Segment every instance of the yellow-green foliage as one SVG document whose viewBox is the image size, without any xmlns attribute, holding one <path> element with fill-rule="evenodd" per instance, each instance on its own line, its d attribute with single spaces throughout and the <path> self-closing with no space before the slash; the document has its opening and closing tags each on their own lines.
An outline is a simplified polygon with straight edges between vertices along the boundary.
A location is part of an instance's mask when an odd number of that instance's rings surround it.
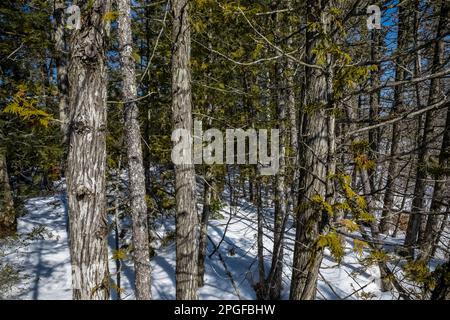
<svg viewBox="0 0 450 320">
<path fill-rule="evenodd" d="M 349 219 L 342 219 L 340 222 L 344 228 L 345 227 L 349 232 L 353 232 L 359 230 L 359 227 L 357 223 Z"/>
<path fill-rule="evenodd" d="M 389 257 L 387 253 L 381 250 L 372 250 L 366 260 L 366 262 L 370 265 L 376 264 L 380 262 L 387 262 L 389 259 Z"/>
<path fill-rule="evenodd" d="M 126 249 L 116 249 L 118 250 L 113 250 L 112 260 L 126 260 L 128 256 L 128 250 Z"/>
<path fill-rule="evenodd" d="M 327 234 L 319 236 L 317 241 L 316 244 L 318 248 L 322 250 L 325 248 L 329 248 L 330 251 L 332 255 L 336 260 L 339 264 L 344 256 L 344 249 L 342 245 L 342 240 L 340 236 L 334 231 L 332 231 Z"/>
<path fill-rule="evenodd" d="M 125 293 L 125 289 L 124 289 L 120 287 L 115 283 L 111 283 L 111 288 L 117 292 L 117 294 L 121 294 Z"/>
<path fill-rule="evenodd" d="M 48 113 L 36 107 L 37 102 L 35 99 L 31 99 L 27 97 L 27 89 L 26 85 L 22 84 L 18 86 L 18 92 L 14 96 L 11 102 L 7 105 L 3 111 L 5 113 L 13 114 L 19 116 L 24 121 L 30 122 L 33 124 L 37 123 L 45 127 L 47 127 L 50 121 L 54 120 L 52 116 Z"/>
<path fill-rule="evenodd" d="M 343 191 L 345 199 L 345 205 L 341 203 L 340 206 L 346 208 L 348 207 L 356 220 L 364 222 L 370 222 L 374 220 L 374 216 L 367 211 L 367 203 L 363 196 L 358 195 L 351 187 L 351 177 L 343 174 L 339 174 L 334 176 L 337 180 L 339 184 Z"/>
<path fill-rule="evenodd" d="M 332 205 L 331 205 L 324 199 L 319 195 L 317 194 L 312 197 L 311 202 L 320 208 L 321 211 L 325 211 L 329 216 L 333 216 L 334 214 Z"/>
<path fill-rule="evenodd" d="M 109 11 L 105 13 L 103 17 L 104 21 L 109 22 L 115 21 L 118 17 L 119 16 L 119 12 L 115 11 Z"/>
<path fill-rule="evenodd" d="M 146 195 L 145 198 L 145 200 L 147 204 L 147 206 L 150 211 L 155 210 L 157 206 L 156 202 L 153 197 L 149 196 L 151 195 Z"/>
<path fill-rule="evenodd" d="M 376 163 L 372 160 L 369 159 L 367 155 L 363 154 L 355 156 L 354 160 L 357 168 L 360 170 L 371 170 L 375 169 L 376 165 Z"/>
<path fill-rule="evenodd" d="M 164 209 L 169 210 L 175 207 L 175 199 L 167 197 L 164 197 L 161 201 L 161 207 Z"/>
<path fill-rule="evenodd" d="M 358 84 L 362 82 L 367 79 L 372 68 L 370 67 L 348 66 L 344 66 L 337 71 L 335 76 L 333 82 L 336 97 L 341 97 L 345 92 L 347 88 L 353 89 Z M 351 62 L 351 58 L 350 60 L 349 64 Z M 347 61 L 350 59 L 346 59 Z"/>
<path fill-rule="evenodd" d="M 353 250 L 361 257 L 363 255 L 363 251 L 365 247 L 368 247 L 368 243 L 364 241 L 358 239 L 354 239 L 353 244 Z"/>
<path fill-rule="evenodd" d="M 424 167 L 425 172 L 436 177 L 448 175 L 450 175 L 450 167 L 446 166 L 443 166 L 443 165 L 439 163 L 439 159 L 436 158 L 438 157 L 429 156 L 426 163 L 424 166 L 425 168 Z"/>
<path fill-rule="evenodd" d="M 350 148 L 354 155 L 357 155 L 366 153 L 369 149 L 370 146 L 368 141 L 366 140 L 354 140 L 356 141 L 352 141 Z"/>
<path fill-rule="evenodd" d="M 324 109 L 326 108 L 326 104 L 322 103 L 311 103 L 313 104 L 305 105 L 303 109 L 303 110 L 306 114 L 307 113 L 311 114 Z"/>
<path fill-rule="evenodd" d="M 424 286 L 429 289 L 433 288 L 435 284 L 435 281 L 430 270 L 425 262 L 421 261 L 408 261 L 403 267 L 406 277 Z"/>
<path fill-rule="evenodd" d="M 370 147 L 369 142 L 365 140 L 357 140 L 352 142 L 351 147 L 350 147 L 353 153 L 354 159 L 357 169 L 362 170 L 371 170 L 375 169 L 376 165 L 376 163 L 368 157 L 367 152 L 369 151 Z"/>
</svg>

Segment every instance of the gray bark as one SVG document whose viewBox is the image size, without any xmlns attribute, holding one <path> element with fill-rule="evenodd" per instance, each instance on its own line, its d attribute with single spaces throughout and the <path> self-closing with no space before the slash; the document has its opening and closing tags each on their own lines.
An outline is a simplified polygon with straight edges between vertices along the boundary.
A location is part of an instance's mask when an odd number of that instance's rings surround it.
<svg viewBox="0 0 450 320">
<path fill-rule="evenodd" d="M 434 191 L 431 204 L 424 235 L 424 239 L 421 246 L 420 260 L 428 262 L 432 255 L 432 253 L 439 237 L 440 230 L 439 225 L 440 217 L 439 213 L 442 207 L 446 205 L 445 201 L 449 202 L 446 198 L 446 191 L 450 186 L 448 179 L 448 175 L 445 171 L 450 167 L 450 107 L 447 112 L 446 125 L 445 125 L 441 151 L 439 157 L 439 167 L 442 172 L 435 175 Z M 442 223 L 445 225 L 446 217 L 448 216 L 445 215 Z"/>
<path fill-rule="evenodd" d="M 176 299 L 197 299 L 198 283 L 197 279 L 198 255 L 198 218 L 196 208 L 196 195 L 195 170 L 193 164 L 175 164 L 176 210 Z M 188 14 L 188 0 L 172 0 L 173 26 L 172 77 L 172 116 L 174 129 L 184 129 L 192 133 L 193 124 L 192 119 L 191 74 L 190 66 L 191 46 L 190 30 Z"/>
<path fill-rule="evenodd" d="M 124 103 L 124 124 L 126 141 L 128 165 L 130 209 L 132 220 L 133 256 L 135 271 L 135 282 L 136 298 L 139 300 L 151 300 L 151 268 L 149 254 L 149 248 L 148 227 L 145 180 L 145 175 L 143 163 L 143 157 L 140 127 L 138 119 L 139 115 L 139 111 L 136 103 L 137 93 L 135 74 L 135 62 L 132 53 L 132 45 L 133 43 L 131 25 L 131 15 L 130 0 L 117 0 L 119 14 L 118 23 L 118 31 L 123 81 L 122 88 L 122 92 Z"/>
<path fill-rule="evenodd" d="M 380 139 L 380 129 L 375 129 L 373 130 L 369 130 L 368 134 L 369 150 L 369 158 L 374 161 L 376 161 L 378 156 L 379 143 Z M 371 93 L 369 98 L 370 102 L 369 116 L 370 124 L 374 124 L 378 120 L 380 109 L 380 91 L 378 90 L 372 93 Z M 382 45 L 382 38 L 379 30 L 373 29 L 371 32 L 371 61 L 377 61 L 381 58 L 380 49 Z M 377 70 L 372 72 L 370 81 L 371 87 L 375 88 L 380 86 L 381 68 L 380 64 L 377 65 Z M 380 224 L 383 225 L 383 231 L 389 231 L 392 220 L 389 213 L 385 210 L 383 210 Z M 377 171 L 375 167 L 374 169 L 368 169 L 371 190 L 377 190 Z"/>
<path fill-rule="evenodd" d="M 70 236 L 70 247 L 72 267 L 73 298 L 77 300 L 96 299 L 109 299 L 110 283 L 108 264 L 107 238 L 108 232 L 105 191 L 106 145 L 106 138 L 107 118 L 106 111 L 107 89 L 107 70 L 106 66 L 104 16 L 106 9 L 106 3 L 102 1 L 95 1 L 92 6 L 79 2 L 74 3 L 81 6 L 82 15 L 81 30 L 74 30 L 70 40 L 71 54 L 69 68 L 70 134 L 70 142 L 67 167 L 67 178 Z"/>
<path fill-rule="evenodd" d="M 199 254 L 198 261 L 198 286 L 201 287 L 204 285 L 205 263 L 206 252 L 207 248 L 207 244 L 208 238 L 207 239 L 208 224 L 209 218 L 211 214 L 211 207 L 213 196 L 214 191 L 212 174 L 210 168 L 207 168 L 204 186 L 203 203 L 203 207 L 200 224 Z"/>
<path fill-rule="evenodd" d="M 282 287 L 283 257 L 284 255 L 284 234 L 287 211 L 287 205 L 286 172 L 286 153 L 287 131 L 286 120 L 287 122 L 286 97 L 284 75 L 284 69 L 280 63 L 278 63 L 276 72 L 277 90 L 278 94 L 274 96 L 277 98 L 277 109 L 280 134 L 279 159 L 279 170 L 275 180 L 275 204 L 274 231 L 271 272 L 270 271 L 268 280 L 269 290 L 269 297 L 272 301 L 280 299 Z"/>
<path fill-rule="evenodd" d="M 308 204 L 315 195 L 319 195 L 324 199 L 329 199 L 327 176 L 334 169 L 326 163 L 330 158 L 330 152 L 333 148 L 334 137 L 334 116 L 324 110 L 330 107 L 331 77 L 327 77 L 322 71 L 306 67 L 305 78 L 305 106 L 317 105 L 322 106 L 317 110 L 306 113 L 306 122 L 304 130 L 304 138 L 302 142 L 306 147 L 302 148 L 304 155 L 301 191 L 299 197 L 299 205 L 302 209 L 297 210 L 297 222 L 290 299 L 295 300 L 308 300 L 315 299 L 318 274 L 323 254 L 315 245 L 324 225 L 323 212 L 318 211 L 312 206 Z M 307 17 L 308 22 L 320 22 L 326 33 L 329 27 L 330 18 L 325 9 L 327 5 L 333 6 L 328 2 L 308 0 Z M 308 63 L 315 64 L 315 59 L 312 50 L 317 43 L 317 34 L 307 31 L 307 37 L 306 58 Z M 328 56 L 327 66 L 331 65 L 330 56 Z"/>
<path fill-rule="evenodd" d="M 54 8 L 55 26 L 54 36 L 56 55 L 55 61 L 57 70 L 57 81 L 59 93 L 59 119 L 61 122 L 61 131 L 63 138 L 63 142 L 66 142 L 68 138 L 68 117 L 69 95 L 67 67 L 67 56 L 65 42 L 65 33 L 66 21 L 65 13 L 66 5 L 64 0 L 55 0 Z"/>
<path fill-rule="evenodd" d="M 422 139 L 420 143 L 416 175 L 416 182 L 414 190 L 414 194 L 412 204 L 412 209 L 405 238 L 405 245 L 409 250 L 411 255 L 413 252 L 413 248 L 417 243 L 420 237 L 420 230 L 424 215 L 424 197 L 426 186 L 427 171 L 425 169 L 427 158 L 429 154 L 429 147 L 430 141 L 433 136 L 434 126 L 434 119 L 436 112 L 428 111 L 425 116 L 425 121 Z M 445 33 L 449 10 L 449 5 L 447 1 L 442 0 L 439 8 L 440 17 L 436 27 L 436 39 L 441 39 L 435 42 L 433 61 L 432 64 L 432 73 L 438 72 L 442 65 L 444 60 L 444 42 L 442 38 Z M 439 78 L 432 78 L 430 85 L 430 90 L 428 100 L 428 105 L 431 105 L 443 99 L 443 94 Z"/>
<path fill-rule="evenodd" d="M 262 194 L 261 193 L 261 183 L 260 179 L 256 179 L 256 195 L 257 217 L 257 247 L 258 267 L 259 283 L 260 289 L 263 289 L 265 282 L 265 275 L 264 254 L 264 234 L 263 223 L 264 219 L 263 215 L 261 199 Z M 257 290 L 257 294 L 258 293 L 266 290 Z"/>
<path fill-rule="evenodd" d="M 387 178 L 385 186 L 386 191 L 385 192 L 383 203 L 382 217 L 380 223 L 380 231 L 385 234 L 389 234 L 392 226 L 391 215 L 393 208 L 395 189 L 398 168 L 398 161 L 396 157 L 400 149 L 400 143 L 401 129 L 399 123 L 394 123 L 392 127 L 392 131 L 390 153 L 390 158 L 387 173 Z M 407 30 L 406 31 L 407 21 L 406 10 L 401 4 L 398 8 L 398 23 L 397 46 L 397 51 L 400 52 L 404 49 L 406 44 Z M 394 89 L 394 99 L 391 113 L 393 113 L 400 111 L 403 105 L 403 86 L 396 86 Z M 401 56 L 396 60 L 395 77 L 395 81 L 403 81 L 405 72 L 403 68 L 404 60 Z"/>
</svg>

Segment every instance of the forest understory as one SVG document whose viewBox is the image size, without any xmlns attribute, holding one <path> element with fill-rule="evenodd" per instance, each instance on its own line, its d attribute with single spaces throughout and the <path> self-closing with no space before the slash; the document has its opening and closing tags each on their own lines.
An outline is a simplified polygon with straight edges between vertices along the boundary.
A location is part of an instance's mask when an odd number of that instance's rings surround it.
<svg viewBox="0 0 450 320">
<path fill-rule="evenodd" d="M 129 300 L 450 300 L 450 0 L 260 0 L 256 1 L 194 0 L 2 0 L 0 4 L 0 300 Z"/>
</svg>

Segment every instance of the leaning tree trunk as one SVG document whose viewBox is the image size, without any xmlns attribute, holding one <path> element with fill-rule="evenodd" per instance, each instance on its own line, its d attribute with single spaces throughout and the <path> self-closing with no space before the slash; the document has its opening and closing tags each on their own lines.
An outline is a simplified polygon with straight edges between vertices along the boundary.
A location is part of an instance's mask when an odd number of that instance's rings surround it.
<svg viewBox="0 0 450 320">
<path fill-rule="evenodd" d="M 82 14 L 81 29 L 73 31 L 70 41 L 69 88 L 70 113 L 70 143 L 67 168 L 67 179 L 70 231 L 70 246 L 72 270 L 73 298 L 77 300 L 96 299 L 109 299 L 109 280 L 107 241 L 108 232 L 105 189 L 106 147 L 106 138 L 107 116 L 106 111 L 107 89 L 107 72 L 105 50 L 105 40 L 104 15 L 106 11 L 106 3 L 102 1 L 96 1 L 91 5 L 78 3 L 81 7 Z"/>
<path fill-rule="evenodd" d="M 304 107 L 320 105 L 320 109 L 308 112 L 304 132 L 304 139 L 300 142 L 305 145 L 304 154 L 301 191 L 298 204 L 303 208 L 297 210 L 297 220 L 290 299 L 295 300 L 310 300 L 315 298 L 319 269 L 323 255 L 322 250 L 318 249 L 316 244 L 324 222 L 322 217 L 323 213 L 310 204 L 313 197 L 318 196 L 325 200 L 329 200 L 327 177 L 333 168 L 327 164 L 330 159 L 330 150 L 334 148 L 334 117 L 330 112 L 326 112 L 326 107 L 330 109 L 331 76 L 329 67 L 326 73 L 316 68 L 307 67 L 305 74 L 305 88 L 306 94 Z M 324 8 L 331 3 L 328 1 L 326 6 L 322 1 L 309 0 L 307 10 L 307 21 L 313 23 L 321 23 L 324 32 L 328 32 L 330 17 Z M 307 31 L 306 59 L 309 64 L 315 64 L 316 60 L 313 50 L 317 44 L 318 35 L 310 31 Z M 327 55 L 327 66 L 331 66 L 330 55 Z"/>
<path fill-rule="evenodd" d="M 176 299 L 197 299 L 198 233 L 198 218 L 196 208 L 196 194 L 195 169 L 193 163 L 175 164 L 176 210 Z M 192 109 L 190 57 L 191 51 L 191 44 L 188 11 L 189 5 L 187 0 L 172 0 L 173 22 L 172 81 L 172 116 L 174 129 L 183 129 L 192 134 Z M 190 150 L 192 150 L 192 139 L 188 139 Z"/>
<path fill-rule="evenodd" d="M 122 87 L 124 104 L 124 121 L 126 141 L 128 165 L 130 208 L 132 220 L 133 255 L 135 270 L 135 282 L 136 298 L 139 300 L 147 300 L 151 299 L 151 284 L 148 227 L 145 179 L 140 127 L 138 120 L 139 112 L 136 102 L 137 92 L 135 76 L 135 62 L 132 53 L 133 50 L 132 45 L 133 43 L 131 25 L 131 15 L 130 0 L 117 0 L 119 14 L 118 23 L 118 30 L 123 79 L 123 83 Z"/>
<path fill-rule="evenodd" d="M 6 156 L 4 150 L 0 149 L 0 238 L 13 234 L 16 230 L 16 219 L 14 207 L 14 201 L 12 191 L 10 184 L 9 177 L 7 169 L 7 165 Z"/>
</svg>

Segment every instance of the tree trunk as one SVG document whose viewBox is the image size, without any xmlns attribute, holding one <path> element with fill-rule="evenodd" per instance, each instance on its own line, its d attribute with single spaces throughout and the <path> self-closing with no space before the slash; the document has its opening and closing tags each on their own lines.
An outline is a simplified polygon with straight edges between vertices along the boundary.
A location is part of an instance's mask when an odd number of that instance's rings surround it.
<svg viewBox="0 0 450 320">
<path fill-rule="evenodd" d="M 16 219 L 14 207 L 14 201 L 12 191 L 10 184 L 7 165 L 6 156 L 4 150 L 0 149 L 0 238 L 15 234 L 16 228 Z"/>
<path fill-rule="evenodd" d="M 176 212 L 176 299 L 197 299 L 197 291 L 198 283 L 197 279 L 198 253 L 198 218 L 196 208 L 196 185 L 194 164 L 175 164 Z M 192 120 L 191 74 L 190 63 L 191 44 L 188 11 L 188 0 L 172 0 L 173 24 L 172 77 L 172 113 L 174 129 L 183 129 L 192 134 L 193 125 Z M 192 151 L 192 139 L 188 139 L 189 146 Z"/>
<path fill-rule="evenodd" d="M 291 176 L 289 183 L 291 186 L 291 192 L 289 195 L 289 202 L 292 206 L 292 211 L 295 211 L 297 204 L 299 169 L 298 165 L 299 161 L 299 153 L 298 134 L 299 125 L 298 120 L 299 116 L 298 107 L 296 103 L 296 94 L 294 89 L 295 85 L 294 81 L 295 65 L 294 61 L 291 59 L 286 59 L 286 67 L 285 78 L 286 84 L 285 89 L 287 107 L 286 108 L 289 119 L 288 119 L 290 138 L 289 150 L 286 161 L 290 160 L 288 166 L 292 168 L 290 171 Z M 286 51 L 291 52 L 293 47 L 293 43 L 292 36 L 288 38 L 286 46 Z M 293 31 L 292 25 L 291 25 L 287 15 L 285 24 L 287 24 L 288 35 L 291 35 Z M 284 0 L 284 8 L 291 8 L 292 4 L 292 0 Z"/>
<path fill-rule="evenodd" d="M 55 0 L 54 8 L 55 26 L 54 39 L 55 43 L 56 57 L 55 61 L 57 70 L 57 79 L 59 94 L 59 119 L 61 122 L 61 131 L 63 138 L 63 143 L 67 142 L 68 136 L 68 117 L 69 95 L 67 67 L 67 58 L 65 40 L 65 30 L 66 24 L 65 13 L 66 5 L 64 0 Z"/>
<path fill-rule="evenodd" d="M 265 300 L 267 295 L 267 288 L 265 272 L 264 251 L 264 220 L 262 206 L 261 195 L 261 179 L 257 178 L 255 184 L 256 192 L 256 196 L 257 222 L 257 249 L 258 271 L 258 282 L 255 288 L 257 299 L 261 300 Z"/>
<path fill-rule="evenodd" d="M 369 150 L 369 158 L 376 162 L 378 155 L 380 136 L 380 129 L 375 129 L 373 130 L 369 130 L 368 134 Z M 378 90 L 371 94 L 369 98 L 370 102 L 369 119 L 371 125 L 375 123 L 379 117 L 380 107 L 380 91 Z M 379 30 L 373 29 L 371 32 L 371 61 L 378 61 L 380 58 L 380 47 L 382 46 L 381 39 L 381 34 Z M 380 86 L 381 66 L 379 63 L 376 71 L 371 72 L 371 77 L 370 81 L 371 87 L 376 88 Z M 383 227 L 383 231 L 389 231 L 392 221 L 389 212 L 383 211 L 380 223 Z M 371 190 L 375 190 L 377 189 L 376 185 L 377 169 L 373 168 L 368 170 L 368 172 Z"/>
<path fill-rule="evenodd" d="M 207 168 L 204 186 L 203 207 L 200 224 L 200 235 L 199 246 L 198 269 L 198 286 L 201 287 L 204 285 L 205 263 L 206 252 L 208 239 L 207 237 L 208 223 L 211 212 L 211 207 L 213 196 L 214 191 L 212 175 L 210 168 Z"/>
<path fill-rule="evenodd" d="M 114 201 L 114 235 L 115 249 L 117 253 L 121 248 L 121 232 L 120 209 L 120 200 L 119 193 L 120 191 L 119 186 L 121 182 L 120 175 L 122 168 L 122 156 L 120 156 L 116 172 L 115 173 L 114 190 L 115 194 Z M 122 260 L 117 257 L 115 258 L 116 276 L 116 284 L 117 300 L 121 300 L 121 280 L 122 264 Z"/>
<path fill-rule="evenodd" d="M 287 212 L 287 192 L 285 183 L 286 165 L 286 144 L 287 140 L 286 111 L 286 97 L 284 75 L 284 69 L 279 62 L 276 67 L 277 76 L 276 77 L 277 100 L 277 110 L 280 134 L 281 136 L 279 150 L 280 150 L 279 159 L 279 169 L 275 181 L 275 203 L 274 230 L 271 271 L 268 280 L 269 290 L 269 296 L 270 300 L 277 300 L 281 298 L 283 265 L 284 247 L 284 238 L 285 224 Z"/>
<path fill-rule="evenodd" d="M 405 238 L 405 246 L 409 249 L 409 253 L 413 255 L 413 248 L 417 243 L 420 237 L 420 229 L 424 216 L 424 198 L 425 190 L 427 185 L 426 181 L 427 175 L 426 165 L 430 147 L 429 146 L 433 137 L 434 125 L 433 125 L 436 112 L 430 111 L 425 114 L 425 122 L 422 140 L 419 147 L 419 153 L 416 174 L 416 182 L 414 190 L 414 194 L 412 204 L 412 209 Z M 449 6 L 447 0 L 442 0 L 440 7 L 440 16 L 439 21 L 436 27 L 436 39 L 440 39 L 435 44 L 431 73 L 435 73 L 439 71 L 444 60 L 444 44 L 443 37 L 446 31 L 446 22 L 449 12 Z M 430 83 L 430 90 L 428 100 L 428 105 L 432 105 L 444 98 L 439 78 L 433 78 Z"/>
<path fill-rule="evenodd" d="M 108 230 L 106 208 L 105 185 L 106 151 L 106 138 L 107 118 L 106 111 L 107 89 L 107 67 L 106 69 L 104 15 L 106 11 L 106 3 L 102 1 L 97 1 L 92 5 L 85 4 L 80 8 L 83 13 L 80 30 L 73 31 L 70 41 L 71 55 L 69 69 L 70 133 L 70 144 L 67 169 L 67 179 L 70 231 L 70 245 L 72 268 L 73 298 L 77 300 L 96 299 L 108 299 L 110 292 L 107 243 Z"/>
<path fill-rule="evenodd" d="M 319 110 L 308 111 L 304 134 L 305 138 L 302 142 L 308 147 L 303 148 L 304 166 L 303 180 L 300 191 L 298 204 L 303 208 L 296 211 L 297 221 L 290 299 L 294 300 L 315 299 L 318 274 L 323 254 L 316 246 L 317 239 L 321 232 L 324 221 L 322 216 L 323 212 L 317 211 L 313 206 L 308 205 L 313 197 L 318 195 L 325 199 L 329 198 L 327 191 L 328 187 L 327 178 L 331 168 L 327 163 L 330 158 L 330 144 L 335 139 L 329 134 L 334 135 L 334 117 L 331 112 L 327 113 L 325 109 L 330 107 L 331 76 L 327 70 L 329 78 L 320 70 L 313 68 L 307 67 L 305 74 L 305 107 L 320 105 Z M 326 6 L 333 6 L 328 1 L 326 5 L 321 1 L 309 0 L 307 8 L 307 22 L 312 23 L 321 23 L 324 33 L 329 32 L 330 17 L 326 10 Z M 317 44 L 318 35 L 307 30 L 306 44 L 306 59 L 309 64 L 315 64 L 316 58 L 312 51 Z M 327 65 L 331 66 L 330 55 L 327 56 Z"/>
<path fill-rule="evenodd" d="M 428 262 L 432 255 L 433 249 L 439 237 L 439 219 L 442 206 L 446 206 L 446 191 L 450 186 L 448 180 L 448 175 L 445 171 L 450 167 L 450 107 L 447 110 L 447 115 L 443 138 L 441 151 L 439 157 L 439 168 L 440 172 L 435 175 L 434 190 L 426 227 L 424 235 L 424 239 L 421 246 L 420 260 Z M 444 225 L 447 216 L 445 214 L 443 221 Z"/>
<path fill-rule="evenodd" d="M 387 173 L 387 178 L 385 186 L 386 191 L 385 192 L 383 204 L 382 217 L 380 223 L 380 231 L 385 234 L 389 234 L 392 227 L 391 215 L 393 208 L 397 174 L 398 161 L 396 157 L 400 149 L 400 143 L 401 129 L 399 123 L 394 123 L 392 127 L 392 131 L 389 163 Z M 407 35 L 407 13 L 403 5 L 398 5 L 398 22 L 397 45 L 397 51 L 400 52 L 405 48 Z M 403 86 L 396 86 L 394 89 L 394 99 L 391 112 L 394 113 L 402 108 L 403 104 Z M 404 58 L 400 57 L 396 59 L 395 77 L 395 81 L 403 81 L 405 72 L 403 68 L 404 62 Z"/>
<path fill-rule="evenodd" d="M 135 62 L 133 57 L 131 21 L 131 15 L 130 0 L 117 0 L 119 14 L 118 23 L 118 30 L 122 69 L 123 80 L 122 89 L 124 104 L 124 124 L 127 150 L 128 162 L 130 208 L 132 220 L 133 255 L 135 270 L 135 282 L 136 298 L 139 300 L 151 300 L 151 276 L 150 272 L 151 268 L 149 254 L 149 242 L 148 235 L 146 193 L 140 127 L 138 119 L 139 115 L 139 111 L 136 103 L 137 93 L 135 74 Z"/>
</svg>

